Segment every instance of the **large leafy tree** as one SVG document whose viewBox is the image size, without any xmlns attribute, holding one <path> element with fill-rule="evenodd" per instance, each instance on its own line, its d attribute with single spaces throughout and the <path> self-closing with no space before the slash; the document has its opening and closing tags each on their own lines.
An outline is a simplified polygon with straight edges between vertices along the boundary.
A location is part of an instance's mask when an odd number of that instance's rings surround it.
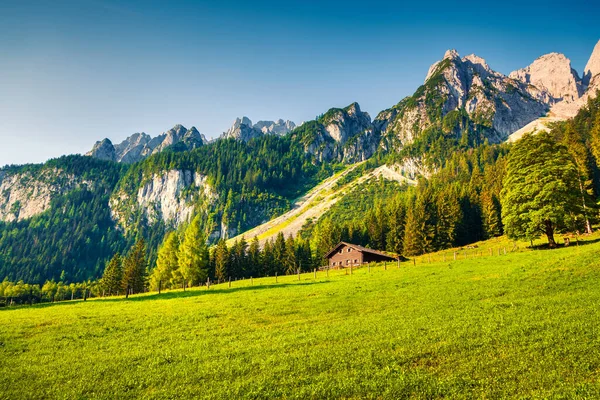
<svg viewBox="0 0 600 400">
<path fill-rule="evenodd" d="M 502 193 L 502 207 L 503 221 L 507 235 L 513 239 L 532 239 L 543 235 L 547 236 L 550 247 L 556 247 L 554 232 L 578 228 L 583 219 L 578 170 L 573 159 L 566 148 L 560 144 L 548 133 L 527 134 L 514 145 L 509 155 Z"/>
</svg>

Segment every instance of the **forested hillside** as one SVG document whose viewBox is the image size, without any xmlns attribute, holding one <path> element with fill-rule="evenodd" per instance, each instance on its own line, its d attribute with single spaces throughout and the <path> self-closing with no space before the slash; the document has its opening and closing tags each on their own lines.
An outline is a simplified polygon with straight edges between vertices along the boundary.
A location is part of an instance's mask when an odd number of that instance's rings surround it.
<svg viewBox="0 0 600 400">
<path fill-rule="evenodd" d="M 291 200 L 331 173 L 333 165 L 315 162 L 288 136 L 265 135 L 247 143 L 231 139 L 217 141 L 190 152 L 177 146 L 129 167 L 109 161 L 101 161 L 91 157 L 71 156 L 49 161 L 43 165 L 12 166 L 2 169 L 3 176 L 11 176 L 20 186 L 26 186 L 33 176 L 48 176 L 43 184 L 58 193 L 57 185 L 62 188 L 59 195 L 53 194 L 47 207 L 30 218 L 0 221 L 0 277 L 40 284 L 49 279 L 77 282 L 101 276 L 105 263 L 117 252 L 124 252 L 140 237 L 146 238 L 150 267 L 155 263 L 157 248 L 167 231 L 185 225 L 186 221 L 171 221 L 160 212 L 160 202 L 173 201 L 192 210 L 190 216 L 202 214 L 202 230 L 208 233 L 211 241 L 248 229 L 289 209 Z M 187 171 L 201 175 L 211 198 L 208 199 L 192 186 L 178 188 L 179 198 L 166 195 L 140 204 L 143 189 L 153 177 L 171 171 Z M 35 201 L 40 191 L 27 192 L 24 201 Z M 14 185 L 7 188 L 5 196 L 15 195 Z M 147 209 L 159 210 L 150 214 Z M 72 183 L 67 187 L 64 180 Z"/>
</svg>

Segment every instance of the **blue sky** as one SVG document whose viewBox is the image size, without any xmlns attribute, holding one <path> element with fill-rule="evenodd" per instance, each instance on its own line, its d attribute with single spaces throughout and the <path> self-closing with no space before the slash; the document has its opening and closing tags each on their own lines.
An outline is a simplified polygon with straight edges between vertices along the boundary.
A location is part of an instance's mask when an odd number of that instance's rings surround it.
<svg viewBox="0 0 600 400">
<path fill-rule="evenodd" d="M 85 152 L 105 136 L 117 143 L 134 132 L 143 131 L 154 136 L 179 123 L 189 128 L 193 125 L 210 138 L 226 130 L 236 117 L 245 115 L 254 120 L 283 118 L 299 122 L 310 119 L 332 107 L 343 107 L 356 100 L 373 117 L 411 93 L 422 83 L 429 65 L 442 57 L 446 49 L 455 48 L 462 55 L 474 53 L 486 59 L 492 68 L 507 74 L 532 62 L 537 56 L 554 51 L 565 53 L 580 74 L 600 34 L 598 20 L 600 5 L 589 2 L 491 2 L 487 5 L 475 5 L 471 2 L 427 1 L 416 2 L 350 1 L 172 1 L 56 0 L 52 1 L 0 0 L 0 165 L 41 161 L 64 154 Z"/>
</svg>

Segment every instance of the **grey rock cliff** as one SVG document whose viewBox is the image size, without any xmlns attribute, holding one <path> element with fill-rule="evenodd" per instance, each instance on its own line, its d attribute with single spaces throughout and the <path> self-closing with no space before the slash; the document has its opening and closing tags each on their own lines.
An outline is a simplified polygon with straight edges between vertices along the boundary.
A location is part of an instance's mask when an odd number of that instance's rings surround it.
<svg viewBox="0 0 600 400">
<path fill-rule="evenodd" d="M 279 119 L 278 121 L 260 121 L 255 124 L 247 117 L 237 118 L 229 129 L 221 135 L 221 138 L 227 139 L 231 138 L 239 140 L 248 141 L 254 138 L 267 134 L 285 135 L 295 128 L 296 126 L 292 121 Z"/>
<path fill-rule="evenodd" d="M 159 153 L 170 146 L 181 143 L 189 150 L 193 149 L 208 143 L 204 135 L 200 134 L 195 127 L 188 129 L 179 124 L 171 129 L 153 138 L 145 133 L 135 133 L 117 145 L 113 145 L 109 139 L 105 139 L 95 144 L 93 149 L 85 155 L 102 159 L 125 163 L 134 163 L 142 160 L 153 154 Z"/>
<path fill-rule="evenodd" d="M 358 103 L 353 103 L 344 109 L 333 108 L 316 120 L 305 123 L 292 132 L 293 137 L 304 145 L 305 151 L 314 155 L 319 161 L 334 161 L 355 162 L 362 161 L 370 157 L 377 149 L 379 142 L 379 136 L 372 123 L 368 113 L 362 112 Z"/>
<path fill-rule="evenodd" d="M 534 86 L 548 95 L 546 102 L 550 104 L 558 103 L 562 101 L 573 102 L 583 95 L 583 90 L 582 83 L 577 73 L 571 66 L 570 60 L 562 54 L 558 53 L 551 53 L 542 56 L 535 60 L 532 64 L 525 68 L 512 72 L 509 77 Z"/>
<path fill-rule="evenodd" d="M 105 139 L 96 143 L 90 152 L 86 153 L 87 156 L 91 156 L 103 160 L 116 161 L 116 152 L 114 147 L 112 143 L 109 139 Z"/>
</svg>

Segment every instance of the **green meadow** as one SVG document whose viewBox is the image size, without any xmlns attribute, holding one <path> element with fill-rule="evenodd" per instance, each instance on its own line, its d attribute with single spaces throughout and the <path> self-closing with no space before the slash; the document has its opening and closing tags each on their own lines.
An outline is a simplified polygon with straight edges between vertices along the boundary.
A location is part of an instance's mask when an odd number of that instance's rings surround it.
<svg viewBox="0 0 600 400">
<path fill-rule="evenodd" d="M 400 264 L 379 265 L 352 271 L 334 271 L 300 275 L 239 281 L 229 284 L 156 294 L 41 305 L 0 310 L 0 399 L 257 398 L 507 398 L 599 398 L 600 390 L 600 243 L 597 235 L 578 245 L 552 250 L 519 250 L 489 254 L 489 249 L 505 248 L 509 242 L 491 241 L 460 254 L 455 262 L 451 251 L 443 253 Z"/>
</svg>

